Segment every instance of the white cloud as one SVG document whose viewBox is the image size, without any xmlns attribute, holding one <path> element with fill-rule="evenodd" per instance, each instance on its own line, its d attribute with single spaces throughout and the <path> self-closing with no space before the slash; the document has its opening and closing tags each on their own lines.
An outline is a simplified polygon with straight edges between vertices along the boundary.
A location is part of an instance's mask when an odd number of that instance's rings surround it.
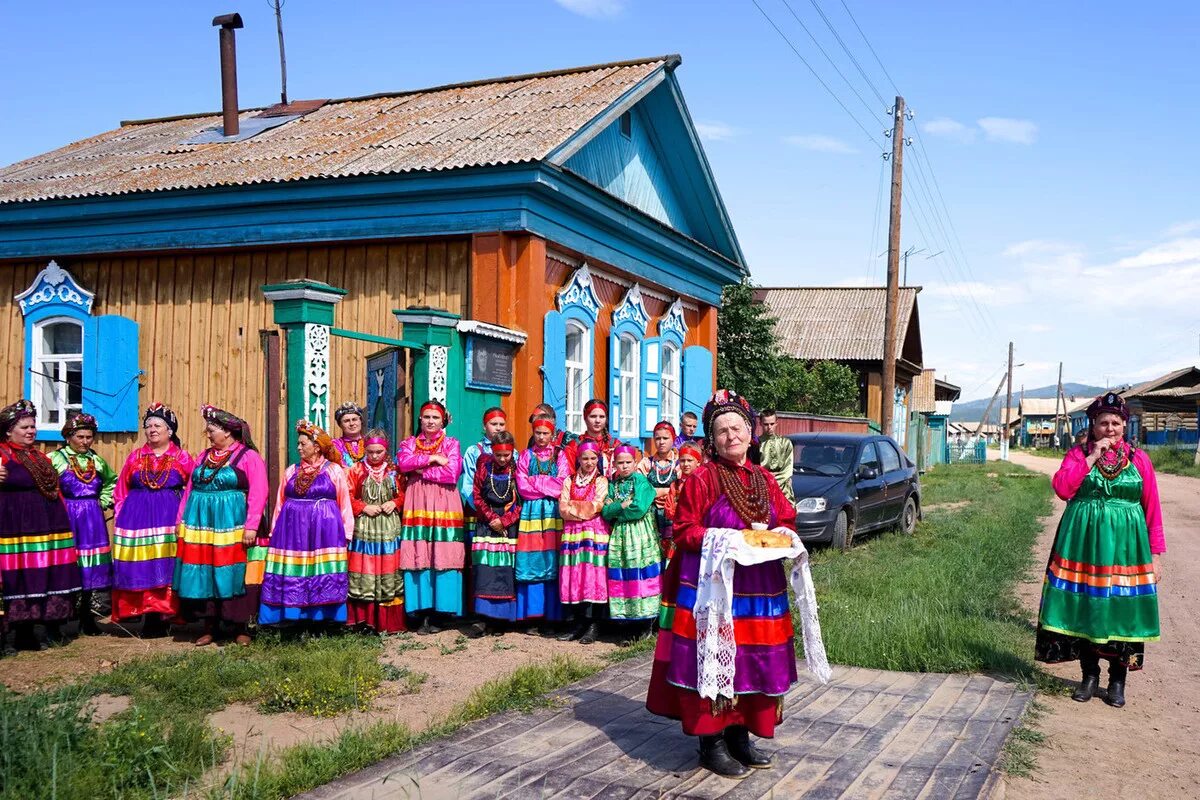
<svg viewBox="0 0 1200 800">
<path fill-rule="evenodd" d="M 624 11 L 626 4 L 625 0 L 554 0 L 558 5 L 576 14 L 595 19 L 608 19 L 618 16 Z"/>
<path fill-rule="evenodd" d="M 726 141 L 742 134 L 742 130 L 722 122 L 709 121 L 707 122 L 696 122 L 695 127 L 701 138 L 706 141 Z"/>
<path fill-rule="evenodd" d="M 1200 262 L 1200 238 L 1179 238 L 1171 241 L 1153 246 L 1133 256 L 1121 259 L 1115 265 L 1119 268 L 1152 268 Z"/>
<path fill-rule="evenodd" d="M 963 142 L 973 141 L 976 137 L 976 130 L 950 118 L 942 117 L 920 124 L 920 129 L 929 134 L 957 140 Z"/>
<path fill-rule="evenodd" d="M 1032 333 L 1046 333 L 1052 330 L 1052 326 L 1042 323 L 1032 323 L 1026 326 L 1025 330 Z"/>
<path fill-rule="evenodd" d="M 987 117 L 978 119 L 977 123 L 989 140 L 1023 144 L 1033 144 L 1036 139 L 1038 128 L 1036 124 L 1029 120 L 995 117 Z"/>
<path fill-rule="evenodd" d="M 978 305 L 1012 305 L 1027 300 L 1027 288 L 1020 283 L 986 283 L 978 281 L 961 281 L 952 283 L 938 282 L 925 283 L 920 297 L 923 304 L 927 298 L 943 299 L 953 301 L 956 305 L 965 309 L 971 302 L 972 295 Z"/>
<path fill-rule="evenodd" d="M 1200 219 L 1172 224 L 1165 231 L 1165 235 L 1169 237 L 1181 237 L 1200 230 Z"/>
<path fill-rule="evenodd" d="M 820 152 L 836 154 L 853 154 L 859 151 L 847 143 L 834 137 L 818 134 L 810 134 L 808 135 L 795 135 L 783 137 L 785 142 L 800 148 Z"/>
</svg>

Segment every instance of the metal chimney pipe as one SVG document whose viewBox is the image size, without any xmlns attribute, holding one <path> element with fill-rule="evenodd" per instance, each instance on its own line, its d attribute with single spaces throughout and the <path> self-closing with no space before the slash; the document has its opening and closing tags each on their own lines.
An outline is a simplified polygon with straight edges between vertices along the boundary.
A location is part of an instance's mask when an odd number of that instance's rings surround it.
<svg viewBox="0 0 1200 800">
<path fill-rule="evenodd" d="M 240 14 L 234 13 L 213 17 L 212 26 L 220 26 L 219 35 L 222 94 L 223 136 L 236 136 L 239 132 L 236 52 L 234 31 L 244 27 Z"/>
</svg>

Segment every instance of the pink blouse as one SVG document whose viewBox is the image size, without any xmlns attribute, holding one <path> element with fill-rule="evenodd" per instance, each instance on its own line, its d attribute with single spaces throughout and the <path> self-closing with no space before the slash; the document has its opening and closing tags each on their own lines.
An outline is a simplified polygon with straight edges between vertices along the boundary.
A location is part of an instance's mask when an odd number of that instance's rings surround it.
<svg viewBox="0 0 1200 800">
<path fill-rule="evenodd" d="M 1152 554 L 1160 554 L 1166 551 L 1160 501 L 1154 468 L 1147 454 L 1139 449 L 1134 451 L 1133 462 L 1143 480 L 1141 503 L 1145 514 Z M 1052 486 L 1056 494 L 1065 501 L 1070 501 L 1078 491 L 1090 471 L 1084 452 L 1081 447 L 1073 447 L 1065 456 L 1061 466 L 1052 479 Z"/>
<path fill-rule="evenodd" d="M 530 466 L 535 455 L 545 459 L 551 457 L 554 448 L 548 446 L 543 448 L 536 447 L 522 451 L 518 460 L 516 473 L 518 490 L 524 499 L 529 500 L 544 498 L 552 498 L 557 500 L 562 492 L 564 481 L 570 477 L 570 472 L 565 454 L 560 448 L 557 454 L 555 475 L 531 475 Z"/>
<path fill-rule="evenodd" d="M 119 475 L 114 491 L 114 505 L 115 513 L 119 513 L 124 501 L 128 497 L 133 476 L 139 467 L 142 456 L 147 454 L 154 458 L 153 449 L 148 445 L 144 445 L 135 449 L 126 459 Z M 192 457 L 183 449 L 171 441 L 164 455 L 174 456 L 172 468 L 179 472 L 185 485 L 189 482 L 194 465 Z"/>
<path fill-rule="evenodd" d="M 412 436 L 402 442 L 397 453 L 396 462 L 401 473 L 415 473 L 416 478 L 436 483 L 456 485 L 462 470 L 462 457 L 458 440 L 445 435 L 440 447 L 436 452 L 447 457 L 448 464 L 429 467 L 428 465 L 432 454 L 418 451 L 416 447 L 417 436 Z"/>
</svg>

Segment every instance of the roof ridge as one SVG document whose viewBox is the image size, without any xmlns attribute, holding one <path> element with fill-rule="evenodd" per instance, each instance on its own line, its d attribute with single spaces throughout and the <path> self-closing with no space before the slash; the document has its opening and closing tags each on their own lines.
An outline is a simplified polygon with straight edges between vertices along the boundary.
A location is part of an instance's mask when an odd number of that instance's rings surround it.
<svg viewBox="0 0 1200 800">
<path fill-rule="evenodd" d="M 327 105 L 350 102 L 356 102 L 393 97 L 397 97 L 493 84 L 523 81 L 574 74 L 605 69 L 642 65 L 662 61 L 672 70 L 682 62 L 681 54 L 666 54 L 656 56 L 520 74 L 481 79 L 392 92 L 382 92 L 358 96 L 329 99 Z M 121 120 L 118 127 L 141 125 L 221 115 L 221 110 L 152 118 Z M 273 105 L 238 109 L 240 113 L 259 111 L 274 107 Z"/>
<path fill-rule="evenodd" d="M 816 290 L 827 291 L 835 290 L 842 291 L 887 290 L 887 286 L 753 286 L 753 291 L 812 291 Z M 913 290 L 918 292 L 923 290 L 923 286 L 903 286 L 898 289 L 904 291 Z"/>
</svg>

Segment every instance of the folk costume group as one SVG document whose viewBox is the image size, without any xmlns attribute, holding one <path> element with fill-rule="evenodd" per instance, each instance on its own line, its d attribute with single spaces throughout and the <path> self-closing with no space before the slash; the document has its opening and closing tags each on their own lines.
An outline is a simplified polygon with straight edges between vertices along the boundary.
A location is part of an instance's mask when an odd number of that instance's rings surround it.
<svg viewBox="0 0 1200 800">
<path fill-rule="evenodd" d="M 632 640 L 657 634 L 646 707 L 699 737 L 702 765 L 733 778 L 772 764 L 749 737 L 773 737 L 785 694 L 797 680 L 792 602 L 801 625 L 806 665 L 820 683 L 829 679 L 806 550 L 795 533 L 795 511 L 779 472 L 790 466 L 786 440 L 774 442 L 772 413 L 764 423 L 767 467 L 760 465 L 754 413 L 743 398 L 722 389 L 709 400 L 700 419 L 685 414 L 679 434 L 669 421 L 656 425 L 648 452 L 610 436 L 606 403 L 592 399 L 584 407 L 585 429 L 579 436 L 558 429 L 552 407 L 540 405 L 529 418 L 531 434 L 525 448 L 518 447 L 503 408 L 484 412 L 481 439 L 464 450 L 446 431 L 451 414 L 436 400 L 420 407 L 417 432 L 393 448 L 384 431 L 364 429 L 364 410 L 349 402 L 335 410 L 339 438 L 304 420 L 294 426 L 299 461 L 286 469 L 268 519 L 268 476 L 246 421 L 213 405 L 201 408 L 208 446 L 194 456 L 184 449 L 175 412 L 158 402 L 143 413 L 144 440 L 115 472 L 92 448 L 96 419 L 72 413 L 62 429 L 63 445 L 47 456 L 36 446 L 36 408 L 24 400 L 0 410 L 0 566 L 5 652 L 44 648 L 77 615 L 82 633 L 94 633 L 105 608 L 117 625 L 142 619 L 141 636 L 163 636 L 172 622 L 198 622 L 197 646 L 223 635 L 249 645 L 254 626 L 431 633 L 461 620 L 472 638 L 518 628 L 589 644 L 607 627 Z M 1087 700 L 1096 692 L 1101 658 L 1110 661 L 1107 703 L 1123 705 L 1126 670 L 1141 668 L 1144 642 L 1158 639 L 1156 560 L 1165 549 L 1154 473 L 1148 458 L 1123 440 L 1128 412 L 1119 396 L 1109 393 L 1092 404 L 1089 441 L 1068 453 L 1053 483 L 1068 504 L 1046 570 L 1036 652 L 1042 661 L 1080 660 L 1084 677 L 1074 699 Z"/>
</svg>

